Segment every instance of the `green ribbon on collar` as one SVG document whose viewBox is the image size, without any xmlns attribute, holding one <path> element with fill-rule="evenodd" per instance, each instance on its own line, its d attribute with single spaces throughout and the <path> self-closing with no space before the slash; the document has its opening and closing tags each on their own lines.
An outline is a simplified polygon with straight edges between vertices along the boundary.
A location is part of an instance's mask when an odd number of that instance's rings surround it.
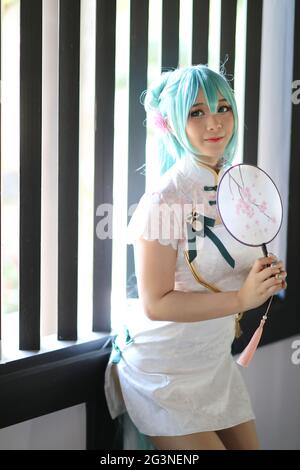
<svg viewBox="0 0 300 470">
<path fill-rule="evenodd" d="M 205 216 L 200 216 L 203 227 L 202 229 L 198 231 L 194 230 L 191 224 L 187 222 L 188 244 L 188 256 L 190 264 L 197 256 L 196 241 L 196 236 L 207 237 L 214 243 L 225 260 L 233 269 L 235 266 L 235 260 L 231 256 L 221 241 L 209 227 L 214 227 L 215 223 L 215 220 Z"/>
</svg>

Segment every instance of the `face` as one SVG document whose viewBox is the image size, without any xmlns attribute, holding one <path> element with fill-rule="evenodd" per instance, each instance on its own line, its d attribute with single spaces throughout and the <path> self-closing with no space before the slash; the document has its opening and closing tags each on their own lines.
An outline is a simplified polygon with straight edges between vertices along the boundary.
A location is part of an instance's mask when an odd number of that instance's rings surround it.
<svg viewBox="0 0 300 470">
<path fill-rule="evenodd" d="M 195 103 L 192 107 L 189 114 L 186 127 L 186 133 L 190 143 L 193 147 L 199 151 L 199 159 L 210 166 L 215 167 L 219 159 L 223 155 L 224 150 L 232 135 L 234 126 L 234 119 L 232 110 L 229 104 L 219 92 L 218 95 L 218 103 L 216 113 L 211 114 L 202 90 L 200 90 L 197 96 Z"/>
</svg>

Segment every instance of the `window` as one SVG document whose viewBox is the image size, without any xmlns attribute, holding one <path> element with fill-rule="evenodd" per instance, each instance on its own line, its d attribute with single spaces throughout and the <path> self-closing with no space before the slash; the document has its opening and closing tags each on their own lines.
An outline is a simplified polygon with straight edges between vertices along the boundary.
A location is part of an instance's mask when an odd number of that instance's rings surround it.
<svg viewBox="0 0 300 470">
<path fill-rule="evenodd" d="M 69 0 L 35 1 L 40 13 L 34 16 L 20 0 L 2 1 L 2 97 L 2 259 L 2 308 L 5 340 L 10 323 L 13 338 L 17 341 L 18 310 L 21 310 L 21 330 L 34 319 L 36 336 L 58 335 L 62 339 L 74 341 L 92 337 L 92 331 L 108 333 L 111 325 L 114 331 L 122 324 L 125 309 L 138 307 L 132 247 L 127 247 L 125 233 L 130 213 L 148 185 L 155 179 L 155 171 L 145 177 L 143 166 L 152 157 L 154 150 L 153 136 L 144 123 L 145 115 L 138 98 L 160 70 L 193 63 L 207 63 L 217 69 L 224 60 L 227 75 L 232 77 L 240 114 L 239 148 L 236 162 L 242 161 L 267 165 L 265 144 L 266 94 L 269 79 L 266 65 L 268 29 L 264 28 L 262 41 L 261 30 L 263 10 L 244 0 L 228 3 L 225 8 L 221 0 L 131 0 L 119 0 L 108 3 L 91 0 L 76 1 L 71 9 Z M 29 14 L 35 28 L 35 44 L 40 44 L 42 52 L 41 61 L 34 66 L 41 72 L 40 86 L 42 99 L 41 130 L 41 152 L 38 156 L 37 131 L 29 128 L 29 140 L 34 146 L 34 160 L 24 151 L 24 116 L 19 111 L 34 109 L 37 90 L 30 88 L 30 54 L 18 44 L 26 44 Z M 24 222 L 31 211 L 20 200 L 20 187 L 24 188 L 26 197 L 30 198 L 29 181 L 33 188 L 41 187 L 40 240 L 36 226 L 36 246 L 31 239 L 31 256 L 41 243 L 40 261 L 35 258 L 37 278 L 30 280 L 23 273 L 30 265 L 30 259 L 24 259 L 25 250 L 23 245 L 23 265 L 19 260 L 20 212 Z M 34 281 L 33 298 L 27 301 L 35 306 L 26 320 L 26 309 L 19 306 L 19 286 L 22 278 L 28 290 Z M 284 195 L 287 213 L 289 171 L 285 165 L 285 183 L 279 188 Z M 286 252 L 287 216 L 278 251 Z M 37 170 L 35 175 L 27 175 L 23 157 Z M 41 165 L 41 177 L 39 181 L 37 165 Z M 38 214 L 38 205 L 34 199 L 34 211 Z M 31 92 L 26 96 L 24 82 Z M 290 154 L 287 141 L 284 153 Z M 274 152 L 268 152 L 268 158 L 273 158 Z M 39 306 L 33 303 L 39 297 Z M 287 120 L 286 135 L 290 124 Z"/>
</svg>

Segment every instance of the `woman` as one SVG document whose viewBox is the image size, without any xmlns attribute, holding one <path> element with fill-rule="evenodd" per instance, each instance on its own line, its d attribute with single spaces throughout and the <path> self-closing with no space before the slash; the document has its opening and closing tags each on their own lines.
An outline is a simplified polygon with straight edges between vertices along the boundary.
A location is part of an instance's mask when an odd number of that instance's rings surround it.
<svg viewBox="0 0 300 470">
<path fill-rule="evenodd" d="M 240 314 L 263 304 L 270 297 L 286 286 L 284 279 L 286 275 L 281 261 L 274 262 L 274 256 L 262 257 L 260 249 L 245 246 L 237 242 L 222 225 L 216 208 L 216 192 L 218 183 L 226 167 L 232 162 L 237 144 L 238 117 L 233 93 L 226 79 L 202 64 L 175 70 L 162 75 L 147 91 L 144 103 L 148 118 L 154 122 L 159 138 L 159 158 L 162 175 L 154 191 L 145 193 L 141 199 L 128 227 L 129 242 L 134 244 L 136 273 L 141 309 L 136 315 L 132 314 L 126 318 L 127 328 L 124 336 L 118 335 L 107 370 L 105 388 L 108 405 L 113 418 L 126 411 L 140 432 L 149 436 L 154 446 L 159 449 L 255 449 L 259 447 L 250 400 L 239 371 L 231 355 L 231 346 Z"/>
</svg>

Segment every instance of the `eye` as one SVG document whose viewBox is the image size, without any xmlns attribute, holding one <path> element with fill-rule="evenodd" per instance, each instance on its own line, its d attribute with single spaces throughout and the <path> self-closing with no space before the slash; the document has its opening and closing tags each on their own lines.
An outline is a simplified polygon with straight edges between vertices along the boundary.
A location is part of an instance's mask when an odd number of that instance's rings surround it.
<svg viewBox="0 0 300 470">
<path fill-rule="evenodd" d="M 190 113 L 190 117 L 200 117 L 204 116 L 204 114 L 203 110 L 199 109 L 198 110 L 192 111 Z"/>
<path fill-rule="evenodd" d="M 226 113 L 232 110 L 232 108 L 228 105 L 223 105 L 218 108 L 218 113 Z"/>
</svg>

